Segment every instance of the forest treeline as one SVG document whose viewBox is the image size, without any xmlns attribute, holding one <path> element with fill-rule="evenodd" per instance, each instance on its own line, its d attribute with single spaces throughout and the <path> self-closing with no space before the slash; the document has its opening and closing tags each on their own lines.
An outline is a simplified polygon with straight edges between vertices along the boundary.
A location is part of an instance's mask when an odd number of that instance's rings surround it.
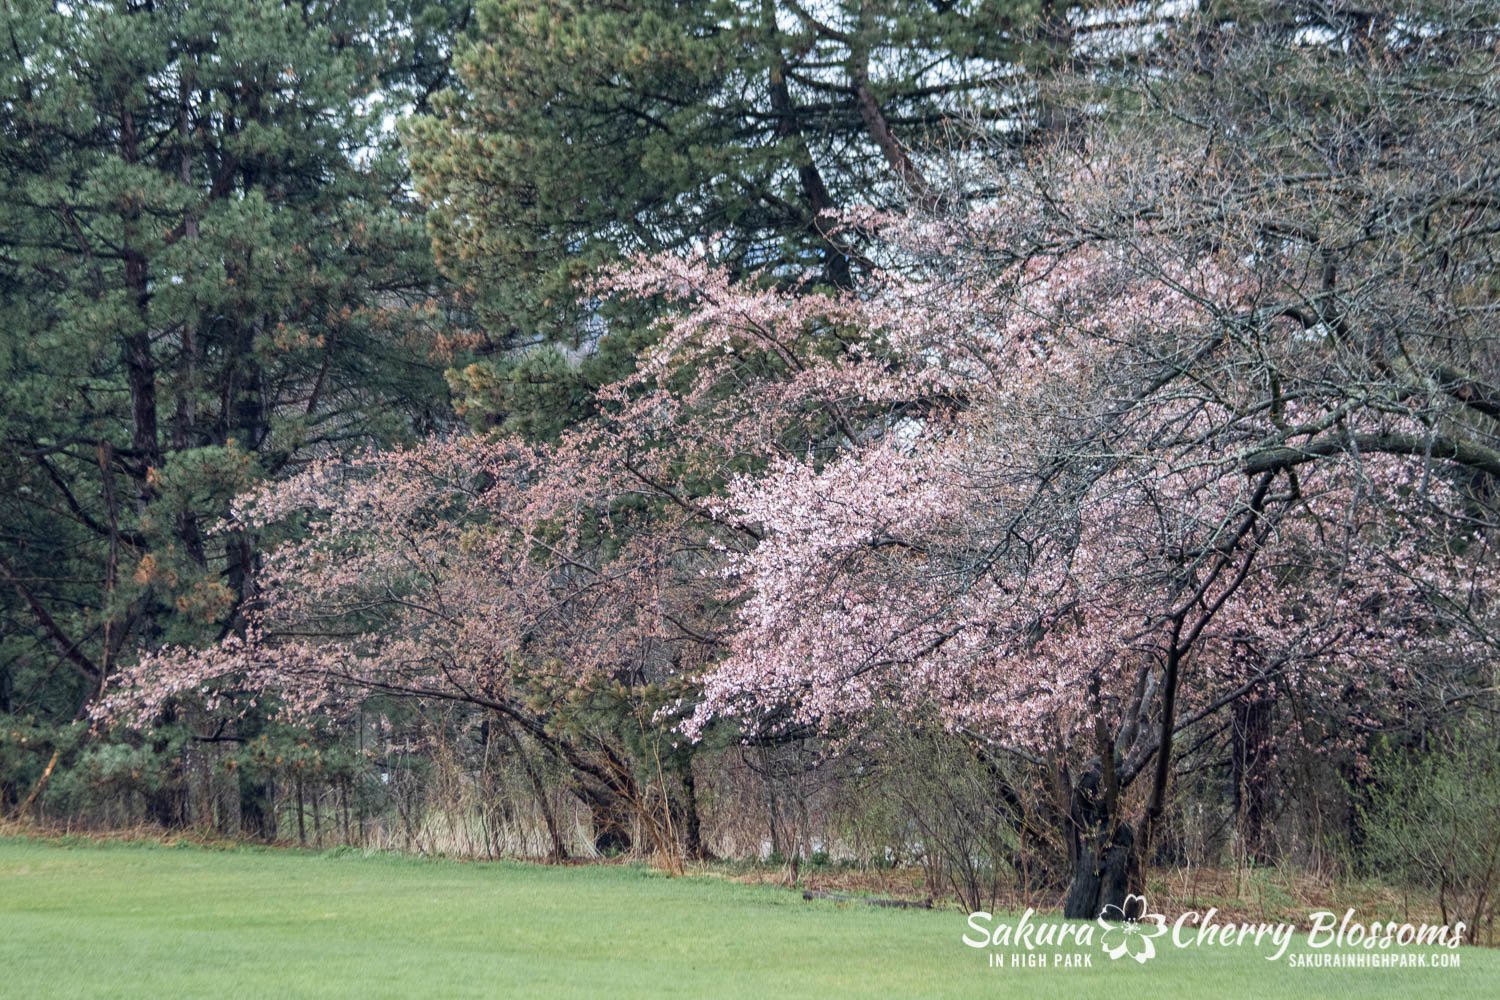
<svg viewBox="0 0 1500 1000">
<path fill-rule="evenodd" d="M 1500 730 L 1496 726 L 1495 528 L 1500 455 L 1496 252 L 1500 247 L 1500 14 L 1483 0 L 1235 0 L 1153 4 L 884 0 L 563 0 L 129 0 L 5 5 L 0 104 L 0 811 L 30 822 L 81 828 L 152 825 L 239 837 L 497 856 L 824 859 L 870 866 L 924 865 L 932 888 L 979 908 L 1010 886 L 1085 918 L 1142 886 L 1150 866 L 1278 863 L 1418 886 L 1481 934 L 1500 895 Z"/>
</svg>

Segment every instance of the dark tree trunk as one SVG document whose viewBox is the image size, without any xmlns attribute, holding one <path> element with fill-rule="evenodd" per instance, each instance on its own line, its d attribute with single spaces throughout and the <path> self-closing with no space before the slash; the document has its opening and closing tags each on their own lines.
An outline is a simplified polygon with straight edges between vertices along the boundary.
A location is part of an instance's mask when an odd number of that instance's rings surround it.
<svg viewBox="0 0 1500 1000">
<path fill-rule="evenodd" d="M 684 840 L 684 848 L 688 857 L 697 860 L 711 860 L 713 856 L 703 841 L 701 827 L 701 822 L 696 793 L 696 785 L 690 760 L 683 769 L 681 778 L 684 792 L 682 811 L 682 824 Z"/>
<path fill-rule="evenodd" d="M 1069 828 L 1069 850 L 1072 874 L 1064 908 L 1064 916 L 1071 919 L 1096 919 L 1106 906 L 1123 907 L 1134 874 L 1138 870 L 1134 829 L 1117 816 L 1111 815 L 1098 791 L 1099 777 L 1091 774 L 1085 777 L 1072 792 Z"/>
<path fill-rule="evenodd" d="M 1272 732 L 1272 702 L 1259 692 L 1234 704 L 1231 744 L 1231 761 L 1233 785 L 1233 801 L 1238 831 L 1247 855 L 1258 863 L 1268 863 L 1274 860 L 1275 851 L 1266 828 L 1272 806 L 1271 791 L 1270 743 Z"/>
<path fill-rule="evenodd" d="M 799 181 L 805 200 L 807 229 L 825 244 L 825 279 L 835 287 L 848 289 L 854 286 L 850 250 L 841 237 L 834 234 L 824 217 L 837 207 L 818 168 L 799 123 L 802 118 L 786 80 L 787 67 L 784 58 L 778 56 L 769 68 L 768 90 L 771 109 L 778 116 L 777 133 L 779 138 L 788 143 L 796 162 Z M 768 4 L 763 11 L 767 16 L 765 27 L 772 32 L 776 26 L 774 12 Z"/>
<path fill-rule="evenodd" d="M 303 782 L 300 775 L 294 780 L 294 788 L 296 797 L 297 815 L 297 828 L 299 844 L 305 845 L 307 841 L 305 826 L 305 800 L 303 792 Z"/>
<path fill-rule="evenodd" d="M 267 842 L 275 841 L 277 834 L 273 804 L 273 791 L 269 782 L 250 778 L 242 770 L 240 774 L 239 790 L 240 794 L 240 823 L 241 835 Z"/>
<path fill-rule="evenodd" d="M 124 334 L 122 348 L 130 399 L 132 423 L 132 446 L 141 469 L 137 479 L 139 498 L 142 508 L 154 495 L 149 470 L 159 470 L 162 464 L 157 418 L 156 367 L 152 351 L 150 323 L 150 283 L 148 260 L 134 244 L 140 228 L 140 209 L 134 206 L 125 214 L 124 278 L 134 311 L 133 321 Z M 123 161 L 132 164 L 138 162 L 138 139 L 134 115 L 129 109 L 122 109 L 120 150 Z"/>
</svg>

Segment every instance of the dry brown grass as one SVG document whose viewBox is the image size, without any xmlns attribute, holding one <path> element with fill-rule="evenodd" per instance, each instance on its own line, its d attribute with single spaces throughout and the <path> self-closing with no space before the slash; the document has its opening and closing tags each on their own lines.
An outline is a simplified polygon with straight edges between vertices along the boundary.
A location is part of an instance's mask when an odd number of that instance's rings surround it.
<svg viewBox="0 0 1500 1000">
<path fill-rule="evenodd" d="M 1433 896 L 1408 892 L 1378 883 L 1341 879 L 1282 868 L 1197 868 L 1188 870 L 1154 869 L 1149 873 L 1147 895 L 1154 911 L 1174 915 L 1191 910 L 1202 912 L 1214 907 L 1222 921 L 1288 922 L 1306 930 L 1311 912 L 1324 909 L 1339 912 L 1352 907 L 1361 921 L 1390 919 L 1439 922 L 1439 911 Z M 803 867 L 796 882 L 799 887 L 819 891 L 862 894 L 917 902 L 929 898 L 923 871 L 916 867 L 893 869 L 865 869 L 836 867 Z M 715 875 L 750 884 L 791 884 L 790 871 L 785 867 L 760 866 L 746 871 L 703 866 L 697 873 Z M 1061 894 L 1024 893 L 1016 889 L 1002 890 L 994 905 L 997 911 L 1021 911 L 1029 906 L 1044 911 L 1061 910 Z M 935 905 L 958 908 L 958 898 L 950 893 L 934 898 Z"/>
</svg>

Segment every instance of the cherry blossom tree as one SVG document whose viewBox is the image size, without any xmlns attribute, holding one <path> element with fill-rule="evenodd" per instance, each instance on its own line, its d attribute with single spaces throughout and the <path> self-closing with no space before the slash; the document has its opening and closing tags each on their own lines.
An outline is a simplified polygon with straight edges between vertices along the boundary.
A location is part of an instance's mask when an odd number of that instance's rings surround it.
<svg viewBox="0 0 1500 1000">
<path fill-rule="evenodd" d="M 860 302 L 778 285 L 738 288 L 701 256 L 640 262 L 611 276 L 595 292 L 659 299 L 679 318 L 663 323 L 658 345 L 629 378 L 597 392 L 597 418 L 544 445 L 506 436 L 438 438 L 416 448 L 328 459 L 241 500 L 232 528 L 287 536 L 263 561 L 245 630 L 208 649 L 169 648 L 147 656 L 120 678 L 98 715 L 147 724 L 169 706 L 191 699 L 211 716 L 225 707 L 227 693 L 262 695 L 293 719 L 329 718 L 375 698 L 462 703 L 493 714 L 559 759 L 574 777 L 573 789 L 591 810 L 599 850 L 628 848 L 632 823 L 639 819 L 659 845 L 702 854 L 692 788 L 692 743 L 676 732 L 671 701 L 693 701 L 693 680 L 720 649 L 730 618 L 726 584 L 713 571 L 727 548 L 755 538 L 755 531 L 725 522 L 705 503 L 737 469 L 755 468 L 771 454 L 859 434 L 868 421 L 868 387 L 880 381 L 882 362 L 846 352 L 830 360 L 826 348 L 863 327 Z M 553 817 L 545 814 L 556 856 L 565 850 Z M 747 386 L 757 394 L 756 407 L 743 406 Z"/>
<path fill-rule="evenodd" d="M 933 378 L 951 379 L 952 413 L 906 423 L 831 460 L 792 459 L 733 482 L 721 509 L 765 538 L 728 564 L 745 597 L 730 654 L 709 677 L 695 719 L 782 711 L 829 728 L 851 724 L 878 704 L 939 705 L 951 724 L 1036 763 L 1065 803 L 1073 873 L 1065 913 L 1086 918 L 1120 902 L 1139 872 L 1165 808 L 1178 739 L 1210 739 L 1216 718 L 1233 705 L 1296 695 L 1300 713 L 1348 736 L 1426 707 L 1478 698 L 1492 681 L 1491 534 L 1497 461 L 1490 309 L 1495 204 L 1479 192 L 1494 184 L 1496 123 L 1475 83 L 1493 71 L 1487 24 L 1461 3 L 1373 28 L 1308 17 L 1243 21 L 1234 33 L 1205 37 L 1201 20 L 1187 24 L 1173 86 L 1142 80 L 1143 109 L 1024 163 L 1000 159 L 980 182 L 1005 194 L 992 206 L 955 217 L 904 220 L 887 234 L 909 267 L 865 299 L 887 302 L 886 328 L 943 330 L 909 356 Z M 1441 98 L 1417 83 L 1445 73 Z M 1332 56 L 1345 43 L 1364 47 L 1357 60 Z"/>
</svg>

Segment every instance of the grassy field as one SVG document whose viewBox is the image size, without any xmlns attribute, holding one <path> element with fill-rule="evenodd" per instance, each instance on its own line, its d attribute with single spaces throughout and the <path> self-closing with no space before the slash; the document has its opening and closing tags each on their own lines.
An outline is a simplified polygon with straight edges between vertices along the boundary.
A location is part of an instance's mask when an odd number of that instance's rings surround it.
<svg viewBox="0 0 1500 1000">
<path fill-rule="evenodd" d="M 0 839 L 0 997 L 540 996 L 678 997 L 791 996 L 1148 996 L 1153 1000 L 1196 997 L 1476 997 L 1500 995 L 1500 951 L 1462 949 L 1460 969 L 1368 970 L 1291 969 L 1246 949 L 1165 950 L 1145 966 L 1095 953 L 1092 969 L 990 969 L 984 952 L 962 945 L 966 914 L 806 902 L 794 891 L 706 878 L 671 878 L 638 866 L 552 868 L 514 864 L 471 864 L 379 856 Z"/>
</svg>

